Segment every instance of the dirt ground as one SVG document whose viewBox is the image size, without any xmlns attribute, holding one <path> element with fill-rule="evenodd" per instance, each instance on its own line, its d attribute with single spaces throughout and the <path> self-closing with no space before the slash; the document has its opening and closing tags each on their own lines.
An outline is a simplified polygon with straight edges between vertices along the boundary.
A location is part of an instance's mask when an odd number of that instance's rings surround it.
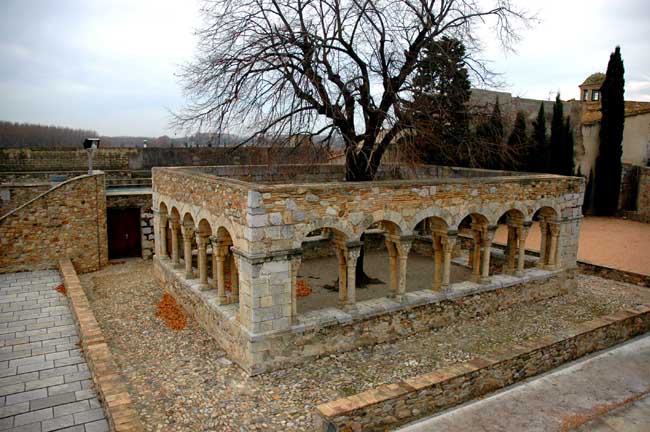
<svg viewBox="0 0 650 432">
<path fill-rule="evenodd" d="M 447 327 L 432 329 L 396 342 L 377 345 L 311 360 L 292 368 L 249 377 L 237 366 L 229 361 L 221 347 L 190 318 L 186 329 L 179 331 L 170 330 L 156 314 L 156 304 L 163 295 L 162 288 L 153 278 L 151 261 L 133 260 L 81 276 L 85 290 L 92 293 L 91 306 L 105 334 L 119 368 L 127 379 L 130 393 L 147 431 L 193 432 L 222 431 L 314 431 L 312 416 L 315 405 L 459 362 L 530 339 L 560 333 L 578 323 L 640 303 L 650 303 L 650 289 L 580 274 L 576 292 L 533 304 L 518 305 L 478 319 L 457 322 Z"/>
<path fill-rule="evenodd" d="M 303 312 L 330 307 L 337 307 L 338 301 L 338 292 L 326 289 L 325 286 L 334 286 L 338 278 L 338 262 L 335 256 L 304 260 L 299 269 L 298 278 L 306 280 L 311 291 L 310 295 L 306 297 L 300 297 L 298 301 L 298 311 Z M 357 288 L 356 293 L 356 301 L 361 301 L 389 296 L 390 292 L 389 280 L 389 257 L 387 251 L 370 251 L 365 253 L 364 264 L 365 270 L 369 277 L 377 279 L 382 283 L 370 284 L 365 288 Z M 408 260 L 406 292 L 432 289 L 434 258 L 411 253 Z M 463 266 L 452 265 L 450 281 L 454 283 L 469 279 L 471 271 Z"/>
<path fill-rule="evenodd" d="M 650 244 L 650 225 L 620 218 L 586 217 L 582 220 L 578 256 L 579 260 L 642 274 L 650 275 L 650 255 L 648 251 Z M 539 251 L 540 245 L 540 233 L 539 226 L 535 222 L 527 238 L 526 248 L 530 250 Z M 507 227 L 503 224 L 498 230 L 495 237 L 495 241 L 502 244 L 507 242 Z"/>
</svg>

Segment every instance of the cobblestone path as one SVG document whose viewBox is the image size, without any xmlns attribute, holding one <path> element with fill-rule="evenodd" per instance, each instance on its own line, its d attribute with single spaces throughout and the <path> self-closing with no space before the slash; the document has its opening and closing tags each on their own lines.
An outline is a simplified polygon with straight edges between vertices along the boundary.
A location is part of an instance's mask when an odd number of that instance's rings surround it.
<svg viewBox="0 0 650 432">
<path fill-rule="evenodd" d="M 108 426 L 91 380 L 87 365 L 77 345 L 78 336 L 66 298 L 54 289 L 62 282 L 57 271 L 37 271 L 28 273 L 17 273 L 0 275 L 0 430 L 27 432 L 65 431 L 70 432 L 93 432 L 108 431 Z"/>
</svg>

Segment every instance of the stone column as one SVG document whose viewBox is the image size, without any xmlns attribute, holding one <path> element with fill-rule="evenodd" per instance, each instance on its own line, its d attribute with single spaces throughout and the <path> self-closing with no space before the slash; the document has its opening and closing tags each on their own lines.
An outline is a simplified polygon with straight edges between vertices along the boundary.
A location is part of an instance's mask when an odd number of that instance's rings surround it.
<svg viewBox="0 0 650 432">
<path fill-rule="evenodd" d="M 355 247 L 348 246 L 346 256 L 347 289 L 347 296 L 345 302 L 345 309 L 356 309 L 356 271 L 357 259 L 359 258 L 361 250 L 359 246 L 353 246 Z"/>
<path fill-rule="evenodd" d="M 517 267 L 516 276 L 522 276 L 524 271 L 525 259 L 525 246 L 527 235 L 528 235 L 531 223 L 530 222 L 524 224 L 518 228 L 519 235 L 518 236 L 518 254 Z"/>
<path fill-rule="evenodd" d="M 560 227 L 559 223 L 552 222 L 548 224 L 550 232 L 550 240 L 548 262 L 548 266 L 552 269 L 558 268 L 557 257 L 559 239 Z"/>
<path fill-rule="evenodd" d="M 434 266 L 432 286 L 432 290 L 436 291 L 440 290 L 442 282 L 442 277 L 444 256 L 443 247 L 445 234 L 437 233 L 434 232 L 432 236 L 433 241 L 432 246 L 433 246 L 434 262 Z"/>
<path fill-rule="evenodd" d="M 166 213 L 159 213 L 159 231 L 158 229 L 159 234 L 158 238 L 154 240 L 158 249 L 160 259 L 161 258 L 168 258 L 167 249 L 167 227 L 168 217 Z"/>
<path fill-rule="evenodd" d="M 207 252 L 207 245 L 209 241 L 208 236 L 204 234 L 196 233 L 196 238 L 198 254 L 198 264 L 199 282 L 203 290 L 208 289 L 208 275 Z"/>
<path fill-rule="evenodd" d="M 408 255 L 412 245 L 412 239 L 401 238 L 396 244 L 396 248 L 399 260 L 399 274 L 398 281 L 397 300 L 402 300 L 402 299 L 406 293 L 407 271 L 407 265 Z"/>
<path fill-rule="evenodd" d="M 217 240 L 218 241 L 213 242 L 213 259 L 216 263 L 214 274 L 216 280 L 217 288 L 218 303 L 222 305 L 226 304 L 225 285 L 225 275 L 224 268 L 225 261 L 228 251 L 228 247 L 224 246 L 222 242 Z"/>
<path fill-rule="evenodd" d="M 172 245 L 171 243 L 172 249 L 172 263 L 175 268 L 180 268 L 180 264 L 179 241 L 179 237 L 180 225 L 178 221 L 172 219 L 171 225 Z"/>
<path fill-rule="evenodd" d="M 293 256 L 291 259 L 291 322 L 296 324 L 298 315 L 297 306 L 297 277 L 298 273 L 301 263 L 301 256 Z"/>
<path fill-rule="evenodd" d="M 481 249 L 482 239 L 484 232 L 484 227 L 481 225 L 472 224 L 473 247 L 471 251 L 471 256 L 470 256 L 472 272 L 471 279 L 476 282 L 479 282 L 481 277 Z"/>
<path fill-rule="evenodd" d="M 216 236 L 210 236 L 209 241 L 211 245 L 212 252 L 211 257 L 212 255 L 212 274 L 211 289 L 217 289 L 217 250 L 219 242 Z"/>
<path fill-rule="evenodd" d="M 347 298 L 347 277 L 346 256 L 345 249 L 337 246 L 335 246 L 335 250 L 337 257 L 339 265 L 339 305 L 344 308 Z"/>
<path fill-rule="evenodd" d="M 235 303 L 239 301 L 239 274 L 235 256 L 231 251 L 230 255 L 231 259 L 230 264 L 231 292 L 231 303 Z"/>
<path fill-rule="evenodd" d="M 188 280 L 194 278 L 194 273 L 192 269 L 192 238 L 193 240 L 195 230 L 193 226 L 189 225 L 183 225 L 182 233 L 183 237 L 184 252 L 185 270 L 185 276 Z"/>
<path fill-rule="evenodd" d="M 456 243 L 457 237 L 457 231 L 448 231 L 447 235 L 441 238 L 441 242 L 442 250 L 444 254 L 443 266 L 442 271 L 442 285 L 443 291 L 448 291 L 450 283 L 451 261 L 453 250 Z"/>
<path fill-rule="evenodd" d="M 389 283 L 391 296 L 396 296 L 398 292 L 398 254 L 396 246 L 394 242 L 391 239 L 387 238 L 385 240 L 386 247 L 389 255 L 389 276 L 390 280 Z"/>
<path fill-rule="evenodd" d="M 515 225 L 508 224 L 508 252 L 506 266 L 504 273 L 509 274 L 514 274 L 515 270 L 516 253 L 518 240 L 517 238 L 517 234 L 519 227 Z"/>
<path fill-rule="evenodd" d="M 489 269 L 491 253 L 491 246 L 494 235 L 497 227 L 490 227 L 485 231 L 481 242 L 483 253 L 481 263 L 481 282 L 487 282 L 489 279 Z"/>
<path fill-rule="evenodd" d="M 547 252 L 548 222 L 541 218 L 540 217 L 539 223 L 541 235 L 540 254 L 538 262 L 538 267 L 543 268 L 547 265 Z"/>
</svg>

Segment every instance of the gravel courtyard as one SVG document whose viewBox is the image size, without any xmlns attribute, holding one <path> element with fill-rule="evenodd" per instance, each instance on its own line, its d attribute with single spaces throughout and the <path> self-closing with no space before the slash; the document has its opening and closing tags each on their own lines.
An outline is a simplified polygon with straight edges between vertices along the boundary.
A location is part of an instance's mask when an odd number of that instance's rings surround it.
<svg viewBox="0 0 650 432">
<path fill-rule="evenodd" d="M 311 413 L 315 405 L 379 385 L 426 372 L 530 338 L 551 334 L 582 321 L 640 303 L 650 303 L 649 289 L 580 274 L 576 293 L 530 305 L 519 306 L 487 317 L 457 324 L 411 337 L 392 344 L 384 344 L 320 358 L 296 367 L 251 378 L 225 357 L 224 352 L 194 321 L 188 319 L 188 327 L 180 332 L 171 330 L 155 315 L 156 304 L 164 293 L 154 280 L 151 261 L 132 260 L 81 277 L 96 315 L 110 343 L 110 347 L 128 381 L 141 418 L 149 431 L 313 431 Z"/>
</svg>

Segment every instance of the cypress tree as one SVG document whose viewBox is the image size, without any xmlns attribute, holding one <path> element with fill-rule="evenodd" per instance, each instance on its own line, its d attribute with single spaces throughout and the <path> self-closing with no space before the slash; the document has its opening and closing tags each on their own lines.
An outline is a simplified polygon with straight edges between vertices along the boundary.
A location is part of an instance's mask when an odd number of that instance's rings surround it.
<svg viewBox="0 0 650 432">
<path fill-rule="evenodd" d="M 487 121 L 478 125 L 476 129 L 476 136 L 479 142 L 482 145 L 490 148 L 483 164 L 482 168 L 495 169 L 502 169 L 506 163 L 507 156 L 503 147 L 504 131 L 504 126 L 499 103 L 498 97 L 497 97 L 491 114 Z"/>
<path fill-rule="evenodd" d="M 564 174 L 564 169 L 566 165 L 564 159 L 564 153 L 566 132 L 564 123 L 563 112 L 563 105 L 560 99 L 560 95 L 558 92 L 553 108 L 553 114 L 551 126 L 550 149 L 550 164 L 547 165 L 548 172 L 556 174 Z"/>
<path fill-rule="evenodd" d="M 508 152 L 514 156 L 516 156 L 516 158 L 511 165 L 506 168 L 510 169 L 516 169 L 524 165 L 526 161 L 521 161 L 520 157 L 526 143 L 526 120 L 524 111 L 519 111 L 516 115 L 513 129 L 508 139 Z"/>
<path fill-rule="evenodd" d="M 618 208 L 622 168 L 621 164 L 625 106 L 624 105 L 624 67 L 619 46 L 615 50 L 610 56 L 605 79 L 601 88 L 602 114 L 599 137 L 600 138 L 599 153 L 596 161 L 595 180 L 595 210 L 598 215 L 614 215 Z"/>
<path fill-rule="evenodd" d="M 532 142 L 529 154 L 529 171 L 546 172 L 548 167 L 548 144 L 546 136 L 546 120 L 544 108 L 544 104 L 541 103 L 537 117 L 535 121 L 533 121 L 533 131 L 531 139 Z"/>
</svg>

